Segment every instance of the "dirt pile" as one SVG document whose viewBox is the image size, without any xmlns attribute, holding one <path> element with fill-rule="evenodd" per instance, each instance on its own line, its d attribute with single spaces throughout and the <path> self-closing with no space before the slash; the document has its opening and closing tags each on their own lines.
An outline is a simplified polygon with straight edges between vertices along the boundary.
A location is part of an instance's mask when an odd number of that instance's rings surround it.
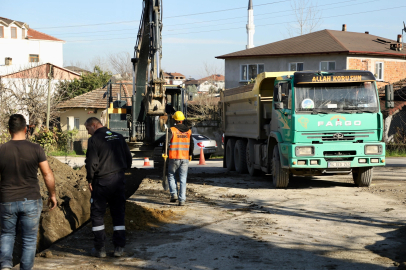
<svg viewBox="0 0 406 270">
<path fill-rule="evenodd" d="M 90 218 L 90 201 L 91 195 L 86 178 L 86 170 L 84 166 L 78 170 L 74 170 L 69 166 L 52 157 L 48 157 L 48 161 L 54 175 L 55 180 L 58 205 L 54 210 L 50 211 L 47 206 L 48 192 L 43 179 L 42 174 L 38 171 L 38 176 L 41 194 L 43 202 L 43 210 L 41 214 L 40 221 L 37 248 L 38 252 L 47 248 L 53 243 L 58 240 L 65 237 L 73 232 L 86 223 Z M 137 169 L 132 169 L 127 171 L 125 175 L 126 179 L 126 198 L 130 197 L 137 190 L 145 175 Z M 15 264 L 18 262 L 21 255 L 21 235 L 19 230 L 17 236 L 13 255 Z"/>
</svg>

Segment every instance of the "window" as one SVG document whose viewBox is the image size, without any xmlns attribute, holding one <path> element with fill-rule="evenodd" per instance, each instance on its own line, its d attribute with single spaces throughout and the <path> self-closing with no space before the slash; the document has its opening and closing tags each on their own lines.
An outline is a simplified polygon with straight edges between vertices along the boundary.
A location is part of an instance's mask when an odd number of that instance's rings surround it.
<svg viewBox="0 0 406 270">
<path fill-rule="evenodd" d="M 67 130 L 71 130 L 70 127 L 69 121 L 70 121 L 69 117 L 67 117 Z"/>
<path fill-rule="evenodd" d="M 75 118 L 74 121 L 74 128 L 78 130 L 79 130 L 80 122 L 79 123 L 79 118 Z"/>
<path fill-rule="evenodd" d="M 241 81 L 248 81 L 256 78 L 258 74 L 264 72 L 264 64 L 251 64 L 249 65 L 242 65 L 241 68 L 241 78 L 240 76 Z"/>
<path fill-rule="evenodd" d="M 17 38 L 17 28 L 15 27 L 11 27 L 11 38 L 17 39 L 15 38 Z"/>
<path fill-rule="evenodd" d="M 25 29 L 22 29 L 22 39 L 25 39 Z"/>
<path fill-rule="evenodd" d="M 376 65 L 375 70 L 375 76 L 377 80 L 384 80 L 384 69 L 383 62 L 376 62 L 375 67 Z"/>
<path fill-rule="evenodd" d="M 324 61 L 320 62 L 320 70 L 324 71 L 329 70 L 335 70 L 335 62 L 333 61 Z"/>
<path fill-rule="evenodd" d="M 289 63 L 289 70 L 292 71 L 303 71 L 304 64 L 300 62 L 296 62 L 298 63 Z"/>
<path fill-rule="evenodd" d="M 39 55 L 34 54 L 30 54 L 29 57 L 29 62 L 39 62 Z"/>
<path fill-rule="evenodd" d="M 2 26 L 0 26 L 0 38 L 4 38 L 4 27 Z"/>
</svg>

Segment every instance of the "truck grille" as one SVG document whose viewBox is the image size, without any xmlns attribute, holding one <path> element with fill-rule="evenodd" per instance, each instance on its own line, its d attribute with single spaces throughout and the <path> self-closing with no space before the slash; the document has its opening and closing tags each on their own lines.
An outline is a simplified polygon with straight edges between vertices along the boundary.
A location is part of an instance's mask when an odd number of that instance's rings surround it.
<svg viewBox="0 0 406 270">
<path fill-rule="evenodd" d="M 356 151 L 325 151 L 323 152 L 324 156 L 349 156 L 356 155 Z"/>
<path fill-rule="evenodd" d="M 355 140 L 359 138 L 367 138 L 370 136 L 367 134 L 374 134 L 374 132 L 332 132 L 330 133 L 302 133 L 302 135 L 307 136 L 308 139 L 320 139 L 323 141 L 351 141 Z"/>
</svg>

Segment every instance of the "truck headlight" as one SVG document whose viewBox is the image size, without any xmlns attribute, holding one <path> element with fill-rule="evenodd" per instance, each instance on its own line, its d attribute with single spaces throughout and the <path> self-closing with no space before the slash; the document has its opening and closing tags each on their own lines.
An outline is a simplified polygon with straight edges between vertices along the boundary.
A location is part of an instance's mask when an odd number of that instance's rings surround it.
<svg viewBox="0 0 406 270">
<path fill-rule="evenodd" d="M 296 147 L 295 150 L 296 156 L 313 156 L 314 154 L 314 147 L 312 146 L 308 146 L 304 147 Z"/>
<path fill-rule="evenodd" d="M 380 145 L 366 145 L 364 151 L 366 155 L 377 155 L 382 154 L 382 146 Z"/>
</svg>

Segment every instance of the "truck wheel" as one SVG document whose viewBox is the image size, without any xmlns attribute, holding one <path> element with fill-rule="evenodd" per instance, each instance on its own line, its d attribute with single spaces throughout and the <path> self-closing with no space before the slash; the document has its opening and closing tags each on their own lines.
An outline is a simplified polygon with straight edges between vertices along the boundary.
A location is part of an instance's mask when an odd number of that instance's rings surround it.
<svg viewBox="0 0 406 270">
<path fill-rule="evenodd" d="M 204 154 L 205 160 L 209 160 L 211 156 L 211 154 Z"/>
<path fill-rule="evenodd" d="M 238 173 L 246 173 L 248 172 L 246 160 L 246 149 L 247 145 L 246 141 L 242 140 L 238 140 L 235 145 L 234 152 L 234 156 L 235 168 Z"/>
<path fill-rule="evenodd" d="M 234 157 L 235 139 L 230 139 L 227 141 L 226 148 L 226 163 L 227 171 L 234 171 L 235 169 Z"/>
<path fill-rule="evenodd" d="M 248 172 L 251 176 L 256 176 L 260 175 L 261 171 L 257 169 L 254 168 L 254 155 L 251 156 L 250 153 L 254 153 L 254 150 L 250 148 L 250 143 L 248 143 L 246 149 L 246 161 Z"/>
<path fill-rule="evenodd" d="M 356 186 L 361 187 L 369 187 L 371 183 L 373 174 L 373 167 L 359 167 L 361 168 L 354 169 L 352 173 L 353 179 Z"/>
<path fill-rule="evenodd" d="M 273 156 L 272 169 L 273 185 L 277 188 L 285 188 L 288 186 L 289 182 L 289 170 L 287 169 L 282 168 L 280 161 L 280 159 L 278 145 L 274 145 Z"/>
</svg>

